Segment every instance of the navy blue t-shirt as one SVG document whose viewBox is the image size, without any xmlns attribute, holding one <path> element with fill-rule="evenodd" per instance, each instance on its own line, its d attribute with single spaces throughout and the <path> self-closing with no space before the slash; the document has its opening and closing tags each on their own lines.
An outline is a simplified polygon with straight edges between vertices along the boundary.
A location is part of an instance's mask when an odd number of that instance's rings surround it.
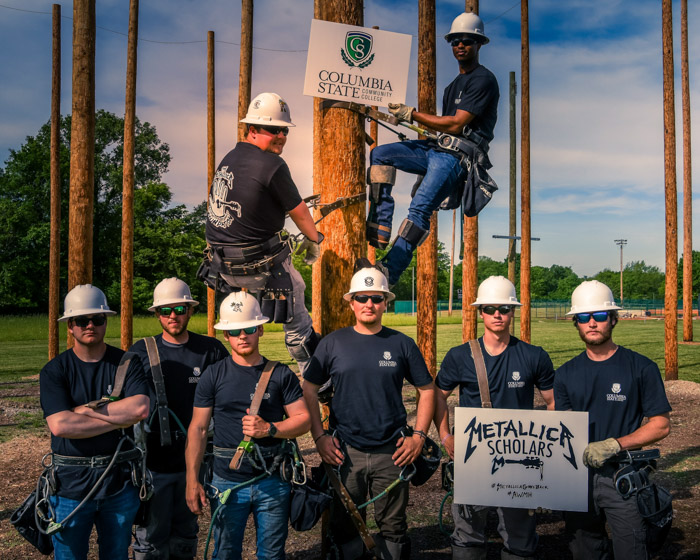
<svg viewBox="0 0 700 560">
<path fill-rule="evenodd" d="M 442 116 L 454 116 L 458 109 L 467 111 L 476 117 L 469 123 L 469 127 L 489 142 L 493 139 L 497 116 L 497 109 L 500 95 L 497 81 L 493 73 L 483 66 L 479 65 L 469 73 L 458 75 L 444 90 Z"/>
<path fill-rule="evenodd" d="M 105 354 L 99 362 L 82 362 L 71 349 L 64 352 L 46 364 L 40 374 L 40 400 L 45 418 L 54 414 L 72 409 L 110 394 L 112 390 L 118 366 L 124 351 L 108 345 Z M 67 456 L 84 457 L 113 454 L 122 436 L 122 430 L 114 430 L 100 435 L 88 438 L 73 439 L 51 436 L 51 448 L 54 453 Z M 55 469 L 58 495 L 73 499 L 81 499 L 93 488 L 105 469 L 101 468 L 73 467 L 60 466 Z M 99 499 L 111 496 L 121 491 L 130 480 L 130 468 L 128 463 L 121 463 L 114 466 L 92 499 Z M 121 396 L 148 395 L 148 385 L 140 360 L 132 360 L 128 369 Z M 121 450 L 125 451 L 131 448 L 126 444 Z"/>
<path fill-rule="evenodd" d="M 239 365 L 229 358 L 220 361 L 205 370 L 197 387 L 193 407 L 204 408 L 213 407 L 214 429 L 214 446 L 235 450 L 243 438 L 242 427 L 242 419 L 250 407 L 258 381 L 268 360 L 257 366 L 249 367 Z M 259 409 L 259 416 L 268 422 L 279 422 L 285 418 L 284 406 L 294 403 L 304 397 L 297 377 L 286 365 L 278 364 L 273 371 Z M 214 463 L 214 472 L 221 477 L 234 482 L 241 482 L 247 480 L 260 473 L 254 471 L 252 465 L 245 458 L 237 471 L 229 469 L 230 459 L 216 457 Z M 278 446 L 282 439 L 266 437 L 254 440 L 263 449 Z"/>
<path fill-rule="evenodd" d="M 557 369 L 554 384 L 555 408 L 559 410 L 589 411 L 589 438 L 591 442 L 620 437 L 630 434 L 639 428 L 644 417 L 651 417 L 669 412 L 671 407 L 667 399 L 658 366 L 649 358 L 620 346 L 612 356 L 604 361 L 593 361 L 583 352 Z"/>
<path fill-rule="evenodd" d="M 304 374 L 304 379 L 320 386 L 331 378 L 334 388 L 334 395 L 331 407 L 330 425 L 337 430 L 342 440 L 359 450 L 369 450 L 397 440 L 406 424 L 406 411 L 403 403 L 402 392 L 404 379 L 416 387 L 422 387 L 432 382 L 423 357 L 413 340 L 400 332 L 384 327 L 375 335 L 366 335 L 356 332 L 352 326 L 335 331 L 324 337 L 319 344 Z"/>
<path fill-rule="evenodd" d="M 239 142 L 234 149 L 227 154 L 219 165 L 211 187 L 206 222 L 206 240 L 211 243 L 246 243 L 261 242 L 270 238 L 284 227 L 285 213 L 299 205 L 302 199 L 292 179 L 288 166 L 280 156 L 263 150 L 248 142 Z"/>
<path fill-rule="evenodd" d="M 541 347 L 530 345 L 511 335 L 509 343 L 505 350 L 496 356 L 489 355 L 484 346 L 483 337 L 479 339 L 487 372 L 491 400 L 493 408 L 518 409 L 532 409 L 534 401 L 534 387 L 544 390 L 552 389 L 554 378 L 554 369 L 551 359 Z M 465 407 L 481 407 L 481 401 L 477 376 L 470 346 L 466 343 L 448 350 L 435 381 L 437 387 L 448 392 L 459 385 L 459 405 Z"/>
<path fill-rule="evenodd" d="M 184 344 L 177 345 L 164 341 L 162 333 L 156 336 L 156 344 L 160 358 L 168 407 L 177 416 L 186 431 L 191 421 L 195 391 L 201 375 L 208 366 L 230 355 L 218 339 L 189 332 L 189 340 Z M 169 473 L 184 472 L 186 468 L 184 455 L 186 436 L 179 428 L 176 421 L 170 415 L 171 446 L 161 447 L 160 436 L 160 422 L 157 414 L 153 414 L 157 407 L 157 400 L 145 340 L 139 340 L 129 350 L 138 354 L 149 381 L 150 390 L 151 418 L 150 432 L 147 438 L 148 451 L 147 467 L 155 472 Z"/>
</svg>

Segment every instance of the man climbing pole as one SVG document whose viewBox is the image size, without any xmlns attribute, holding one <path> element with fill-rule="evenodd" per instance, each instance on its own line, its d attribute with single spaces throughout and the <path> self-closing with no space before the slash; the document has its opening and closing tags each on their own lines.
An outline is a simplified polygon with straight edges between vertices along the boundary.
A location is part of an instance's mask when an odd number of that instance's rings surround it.
<svg viewBox="0 0 700 560">
<path fill-rule="evenodd" d="M 445 38 L 451 46 L 459 67 L 459 75 L 444 89 L 442 116 L 423 113 L 403 104 L 389 104 L 389 111 L 401 121 L 417 123 L 439 132 L 437 139 L 400 142 L 379 146 L 371 152 L 368 179 L 370 186 L 370 209 L 367 220 L 367 239 L 371 245 L 383 249 L 388 246 L 391 237 L 394 202 L 391 193 L 395 181 L 397 169 L 423 177 L 415 190 L 407 218 L 402 222 L 390 251 L 381 261 L 388 271 L 389 285 L 393 286 L 410 263 L 413 252 L 428 236 L 431 216 L 444 200 L 452 195 L 461 198 L 461 189 L 465 181 L 477 186 L 477 196 L 484 191 L 488 200 L 496 187 L 486 172 L 491 166 L 487 154 L 497 118 L 499 90 L 495 76 L 479 62 L 479 49 L 490 40 L 484 34 L 484 23 L 475 13 L 463 13 L 456 18 Z M 467 215 L 475 215 L 480 208 L 472 209 L 463 203 L 463 209 Z M 488 183 L 487 192 L 478 188 L 484 182 Z"/>
<path fill-rule="evenodd" d="M 318 335 L 314 332 L 309 314 L 304 305 L 305 282 L 292 264 L 290 255 L 294 247 L 293 238 L 283 229 L 286 212 L 305 237 L 297 252 L 305 252 L 304 262 L 313 265 L 320 253 L 319 245 L 324 237 L 316 229 L 313 219 L 292 178 L 288 166 L 280 156 L 286 144 L 290 126 L 294 128 L 287 103 L 277 93 L 263 93 L 254 98 L 242 123 L 246 124 L 245 138 L 223 158 L 214 177 L 209 198 L 206 226 L 207 252 L 198 276 L 210 287 L 220 292 L 229 292 L 245 289 L 258 295 L 262 309 L 275 322 L 284 323 L 285 341 L 289 352 L 303 371 L 318 342 Z"/>
<path fill-rule="evenodd" d="M 154 311 L 162 329 L 162 334 L 135 342 L 130 351 L 138 355 L 149 381 L 151 406 L 149 422 L 147 465 L 153 476 L 154 494 L 144 507 L 145 515 L 137 517 L 133 547 L 135 560 L 153 560 L 165 558 L 172 560 L 192 559 L 196 555 L 198 530 L 197 517 L 188 509 L 185 499 L 186 478 L 185 473 L 185 441 L 192 414 L 195 391 L 202 373 L 208 366 L 229 356 L 223 344 L 215 338 L 190 332 L 187 327 L 198 302 L 193 299 L 188 284 L 177 278 L 168 278 L 161 281 L 154 290 L 153 304 L 148 311 Z"/>
</svg>

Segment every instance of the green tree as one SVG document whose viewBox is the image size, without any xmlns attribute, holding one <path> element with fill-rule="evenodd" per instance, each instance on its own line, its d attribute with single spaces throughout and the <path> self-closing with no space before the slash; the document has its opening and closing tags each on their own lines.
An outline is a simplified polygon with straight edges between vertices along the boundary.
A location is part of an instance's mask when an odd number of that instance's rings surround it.
<svg viewBox="0 0 700 560">
<path fill-rule="evenodd" d="M 3 312 L 44 310 L 48 304 L 48 275 L 50 200 L 50 124 L 46 123 L 17 150 L 12 150 L 0 173 L 0 308 Z M 169 146 L 160 140 L 154 127 L 137 119 L 135 141 L 135 252 L 134 259 L 135 310 L 143 310 L 155 284 L 162 278 L 177 275 L 188 281 L 196 293 L 203 294 L 194 278 L 203 247 L 203 206 L 190 212 L 183 206 L 170 208 L 172 193 L 161 180 L 170 163 Z M 119 305 L 123 139 L 124 120 L 104 110 L 96 112 L 93 283 L 105 290 L 111 306 L 116 309 Z M 60 135 L 61 215 L 61 295 L 65 294 L 67 286 L 67 246 L 70 139 L 70 115 L 61 118 Z"/>
</svg>

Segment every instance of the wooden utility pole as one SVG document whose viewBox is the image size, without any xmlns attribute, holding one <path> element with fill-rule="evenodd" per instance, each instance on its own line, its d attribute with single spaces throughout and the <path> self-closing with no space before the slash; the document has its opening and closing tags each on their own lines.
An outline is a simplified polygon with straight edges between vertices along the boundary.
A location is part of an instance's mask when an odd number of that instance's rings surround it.
<svg viewBox="0 0 700 560">
<path fill-rule="evenodd" d="M 375 149 L 379 144 L 379 140 L 378 136 L 379 132 L 379 128 L 378 124 L 376 120 L 370 120 L 370 136 L 373 141 L 370 151 Z M 367 254 L 368 258 L 372 263 L 376 263 L 376 248 L 368 243 L 367 246 Z M 372 106 L 372 110 L 378 110 L 378 106 Z M 371 28 L 375 29 L 379 29 L 379 26 L 376 25 Z"/>
<path fill-rule="evenodd" d="M 510 153 L 509 210 L 509 246 L 507 259 L 508 265 L 508 278 L 514 286 L 516 279 L 515 268 L 516 246 L 516 193 L 517 189 L 516 174 L 517 155 L 516 146 L 516 100 L 517 88 L 515 76 L 515 72 L 511 71 L 509 74 L 509 105 Z M 513 336 L 515 332 L 515 321 L 511 321 L 510 332 Z"/>
<path fill-rule="evenodd" d="M 521 7 L 521 256 L 520 279 L 520 301 L 522 305 L 520 309 L 520 338 L 524 341 L 530 343 L 531 339 L 531 304 L 530 281 L 531 257 L 531 226 L 530 219 L 531 215 L 530 198 L 530 109 L 529 86 L 529 23 L 528 0 L 521 0 Z"/>
<path fill-rule="evenodd" d="M 664 312 L 665 324 L 665 380 L 674 380 L 678 378 L 677 293 L 678 246 L 677 235 L 677 205 L 676 160 L 674 85 L 673 41 L 672 32 L 672 0 L 662 0 L 663 84 L 664 122 L 665 199 L 666 227 L 666 256 Z"/>
<path fill-rule="evenodd" d="M 688 34 L 687 11 L 687 0 L 681 0 L 681 40 L 682 92 L 683 134 L 683 201 L 684 241 L 683 260 L 684 264 L 683 271 L 683 341 L 688 342 L 693 340 L 693 284 L 692 280 L 693 274 L 692 239 L 692 183 L 690 98 L 688 56 Z"/>
<path fill-rule="evenodd" d="M 240 52 L 239 85 L 238 112 L 238 141 L 242 141 L 245 133 L 245 125 L 240 123 L 240 120 L 244 118 L 251 100 L 252 53 L 253 37 L 253 0 L 241 0 L 241 29 Z"/>
<path fill-rule="evenodd" d="M 465 217 L 463 229 L 464 251 L 462 265 L 463 270 L 462 277 L 462 330 L 463 342 L 477 337 L 477 308 L 469 305 L 476 300 L 478 284 L 478 217 Z M 479 0 L 465 0 L 465 12 L 479 13 Z"/>
<path fill-rule="evenodd" d="M 453 307 L 454 285 L 454 263 L 455 241 L 456 220 L 457 214 L 457 208 L 453 209 L 452 224 L 450 259 L 449 289 L 448 316 L 452 316 Z"/>
<path fill-rule="evenodd" d="M 61 123 L 60 108 L 61 66 L 61 6 L 53 3 L 52 26 L 52 80 L 51 103 L 51 133 L 50 156 L 50 243 L 49 266 L 49 328 L 48 355 L 49 361 L 57 356 L 59 347 L 58 339 L 59 335 L 59 326 L 57 321 L 59 317 L 60 256 L 61 190 L 60 163 L 60 127 Z"/>
<path fill-rule="evenodd" d="M 417 308 L 417 343 L 433 378 L 437 373 L 437 348 L 436 344 L 437 324 L 437 262 L 438 230 L 437 211 L 433 211 L 430 221 L 430 233 L 426 241 L 417 250 L 417 293 L 419 294 Z M 435 38 L 435 0 L 419 0 L 418 29 L 418 112 L 436 114 L 436 61 Z"/>
<path fill-rule="evenodd" d="M 95 47 L 96 27 L 95 0 L 73 0 L 73 53 L 71 141 L 69 207 L 68 266 L 68 290 L 80 284 L 92 283 L 93 246 L 94 159 L 95 119 Z M 68 334 L 68 346 L 73 347 L 72 337 Z"/>
<path fill-rule="evenodd" d="M 122 224 L 121 271 L 121 346 L 124 351 L 131 347 L 133 340 L 133 259 L 134 237 L 134 152 L 137 58 L 139 0 L 130 0 L 126 79 L 123 162 Z"/>
<path fill-rule="evenodd" d="M 209 196 L 216 168 L 215 155 L 215 36 L 214 31 L 208 31 L 207 36 L 207 204 L 209 204 Z M 216 333 L 214 327 L 216 315 L 216 294 L 214 289 L 207 287 L 207 328 L 208 336 L 215 337 Z"/>
<path fill-rule="evenodd" d="M 321 255 L 313 269 L 320 269 L 314 277 L 313 290 L 314 309 L 319 309 L 318 323 L 323 335 L 354 323 L 354 316 L 342 297 L 348 288 L 356 259 L 365 255 L 367 245 L 365 231 L 366 211 L 364 205 L 351 205 L 328 215 L 319 226 L 326 239 L 321 245 Z M 331 108 L 323 110 L 318 133 L 318 144 L 314 154 L 319 158 L 320 165 L 313 168 L 318 173 L 315 177 L 315 191 L 321 193 L 321 202 L 326 203 L 365 192 L 365 134 L 361 116 L 345 109 Z M 322 5 L 315 8 L 323 20 L 359 26 L 363 25 L 363 2 L 359 0 L 315 0 Z"/>
</svg>

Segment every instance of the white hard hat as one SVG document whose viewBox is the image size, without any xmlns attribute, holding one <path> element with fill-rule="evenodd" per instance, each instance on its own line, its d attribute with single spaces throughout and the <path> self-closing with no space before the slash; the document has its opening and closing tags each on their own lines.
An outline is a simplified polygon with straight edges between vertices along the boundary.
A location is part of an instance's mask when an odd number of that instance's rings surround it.
<svg viewBox="0 0 700 560">
<path fill-rule="evenodd" d="M 386 296 L 387 303 L 393 300 L 395 296 L 389 289 L 387 279 L 384 274 L 374 267 L 363 268 L 354 274 L 351 280 L 350 289 L 348 293 L 344 294 L 343 298 L 351 302 L 353 294 L 357 293 L 370 291 L 383 292 Z"/>
<path fill-rule="evenodd" d="M 257 299 L 252 295 L 247 292 L 240 291 L 231 293 L 223 300 L 220 306 L 220 311 L 219 322 L 213 326 L 216 330 L 221 330 L 240 329 L 263 324 L 269 321 L 269 317 L 263 316 Z"/>
<path fill-rule="evenodd" d="M 484 23 L 478 15 L 471 12 L 465 12 L 456 17 L 453 21 L 449 32 L 445 36 L 445 38 L 449 43 L 454 35 L 471 35 L 482 44 L 487 44 L 489 40 L 484 33 Z"/>
<path fill-rule="evenodd" d="M 600 311 L 620 310 L 621 308 L 615 304 L 613 293 L 607 285 L 595 280 L 591 280 L 582 282 L 572 293 L 571 304 L 571 311 L 566 315 L 573 315 L 579 313 L 586 313 Z"/>
<path fill-rule="evenodd" d="M 278 94 L 266 92 L 260 94 L 253 99 L 250 104 L 246 116 L 239 122 L 255 125 L 292 127 L 296 126 L 291 121 L 289 106 Z"/>
<path fill-rule="evenodd" d="M 155 288 L 153 296 L 153 305 L 147 309 L 152 312 L 158 307 L 182 304 L 189 304 L 193 306 L 197 305 L 198 301 L 193 300 L 189 286 L 183 281 L 177 278 L 173 277 L 162 280 Z"/>
<path fill-rule="evenodd" d="M 66 296 L 64 300 L 64 315 L 57 320 L 61 323 L 73 317 L 98 314 L 113 315 L 117 313 L 109 309 L 105 294 L 100 289 L 89 284 L 75 286 Z"/>
<path fill-rule="evenodd" d="M 476 307 L 484 305 L 504 305 L 521 306 L 522 304 L 518 302 L 515 287 L 511 281 L 502 276 L 492 276 L 485 279 L 479 286 L 476 301 L 470 305 Z"/>
</svg>

